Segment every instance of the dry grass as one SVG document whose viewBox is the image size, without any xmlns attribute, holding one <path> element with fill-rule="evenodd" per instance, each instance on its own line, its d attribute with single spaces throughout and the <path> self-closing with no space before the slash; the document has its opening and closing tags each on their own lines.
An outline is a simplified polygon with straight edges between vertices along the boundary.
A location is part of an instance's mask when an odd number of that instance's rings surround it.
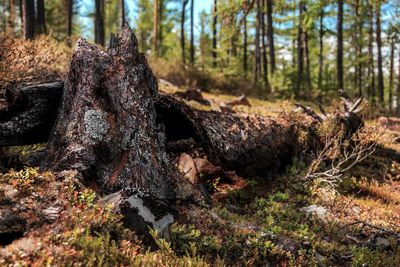
<svg viewBox="0 0 400 267">
<path fill-rule="evenodd" d="M 11 85 L 15 83 L 31 83 L 47 81 L 54 79 L 60 79 L 67 71 L 72 53 L 72 49 L 62 44 L 58 43 L 50 36 L 41 36 L 32 41 L 17 39 L 0 32 L 0 89 Z"/>
</svg>

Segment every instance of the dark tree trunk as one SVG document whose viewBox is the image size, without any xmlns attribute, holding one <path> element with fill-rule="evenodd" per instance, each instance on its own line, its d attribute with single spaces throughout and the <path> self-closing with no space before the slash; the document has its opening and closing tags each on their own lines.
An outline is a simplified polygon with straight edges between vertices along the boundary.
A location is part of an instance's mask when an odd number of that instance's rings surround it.
<svg viewBox="0 0 400 267">
<path fill-rule="evenodd" d="M 19 0 L 19 10 L 21 25 L 23 31 L 24 19 L 23 5 L 23 1 L 25 0 Z"/>
<path fill-rule="evenodd" d="M 185 65 L 186 62 L 185 52 L 185 22 L 186 6 L 188 2 L 188 0 L 182 0 L 181 20 L 181 35 L 180 37 L 182 61 Z"/>
<path fill-rule="evenodd" d="M 67 35 L 69 39 L 71 38 L 72 34 L 72 25 L 73 13 L 74 1 L 72 0 L 67 0 Z M 70 44 L 70 39 L 69 42 Z"/>
<path fill-rule="evenodd" d="M 246 74 L 248 70 L 248 69 L 247 48 L 247 37 L 248 39 L 247 32 L 247 16 L 245 16 L 243 22 L 243 68 Z"/>
<path fill-rule="evenodd" d="M 217 29 L 218 15 L 217 17 L 218 7 L 217 9 L 218 1 L 216 0 L 214 0 L 213 9 L 213 21 L 212 25 L 213 37 L 212 46 L 213 50 L 212 53 L 213 63 L 213 67 L 216 67 L 217 65 Z"/>
<path fill-rule="evenodd" d="M 190 26 L 190 62 L 193 66 L 195 61 L 195 56 L 194 39 L 194 0 L 191 0 L 191 6 L 190 15 L 191 19 Z"/>
<path fill-rule="evenodd" d="M 325 17 L 324 11 L 324 7 L 322 7 L 321 10 L 320 14 L 319 31 L 319 59 L 318 78 L 318 89 L 321 90 L 322 90 L 323 84 L 323 70 L 324 44 L 323 40 L 325 31 L 324 30 L 324 15 Z"/>
<path fill-rule="evenodd" d="M 299 94 L 303 86 L 304 62 L 303 32 L 303 28 L 302 22 L 303 18 L 304 4 L 303 0 L 300 0 L 299 9 L 299 21 L 298 25 L 297 42 L 297 88 L 296 95 Z"/>
<path fill-rule="evenodd" d="M 341 89 L 344 90 L 343 69 L 343 0 L 339 0 L 338 3 L 337 25 L 337 89 Z"/>
<path fill-rule="evenodd" d="M 357 35 L 356 46 L 356 55 L 358 60 L 356 67 L 356 83 L 358 90 L 360 97 L 363 93 L 363 59 L 362 61 L 363 53 L 363 34 L 364 18 L 365 17 L 360 14 L 360 10 L 364 9 L 363 8 L 363 2 L 359 0 L 357 0 L 355 4 L 356 22 L 356 23 L 355 27 L 357 32 L 356 37 Z"/>
<path fill-rule="evenodd" d="M 36 23 L 37 29 L 39 34 L 44 34 L 46 33 L 45 16 L 45 11 L 44 0 L 38 0 L 36 1 L 37 5 L 37 10 Z"/>
<path fill-rule="evenodd" d="M 389 78 L 389 109 L 391 113 L 393 110 L 393 96 L 394 78 L 394 56 L 395 40 L 392 38 L 391 37 L 390 44 L 390 59 Z"/>
<path fill-rule="evenodd" d="M 35 33 L 34 28 L 35 30 L 35 11 L 34 0 L 21 0 L 22 2 L 23 23 L 23 35 L 26 40 L 35 38 L 34 37 Z"/>
<path fill-rule="evenodd" d="M 380 15 L 381 11 L 381 5 L 380 0 L 377 1 L 376 12 L 376 37 L 378 52 L 378 93 L 379 101 L 382 107 L 383 107 L 384 103 L 384 86 L 383 73 L 382 52 L 381 30 L 381 19 Z"/>
<path fill-rule="evenodd" d="M 305 31 L 304 34 L 304 42 L 305 54 L 306 72 L 307 86 L 307 90 L 311 91 L 312 87 L 311 79 L 310 64 L 309 48 L 308 31 Z"/>
<path fill-rule="evenodd" d="M 273 10 L 273 1 L 271 0 L 266 0 L 267 4 L 267 28 L 268 44 L 269 48 L 270 66 L 270 70 L 271 74 L 274 74 L 275 70 L 275 55 L 274 36 L 273 17 L 272 18 Z"/>
<path fill-rule="evenodd" d="M 120 29 L 122 29 L 124 26 L 126 21 L 125 20 L 125 2 L 124 0 L 120 0 L 119 3 L 119 13 L 120 17 L 119 24 Z"/>
<path fill-rule="evenodd" d="M 265 0 L 260 0 L 262 1 L 261 24 L 261 30 L 262 50 L 262 54 L 263 74 L 263 78 L 265 85 L 266 91 L 269 92 L 270 87 L 268 77 L 268 70 L 267 51 L 267 47 L 265 41 L 266 36 L 265 27 L 265 11 L 264 13 L 265 7 Z"/>
<path fill-rule="evenodd" d="M 253 78 L 253 82 L 256 83 L 259 81 L 260 73 L 261 69 L 260 42 L 260 36 L 261 18 L 260 1 L 262 0 L 256 0 L 256 26 L 255 41 L 254 60 Z"/>
<path fill-rule="evenodd" d="M 104 17 L 103 19 L 104 13 L 104 0 L 95 0 L 95 43 L 99 44 L 104 46 L 105 42 L 104 27 Z"/>
<path fill-rule="evenodd" d="M 368 30 L 368 70 L 367 74 L 368 82 L 368 96 L 373 103 L 375 100 L 375 69 L 374 64 L 373 43 L 373 39 L 374 41 L 373 32 L 373 8 L 372 4 L 368 4 L 369 27 Z"/>
</svg>

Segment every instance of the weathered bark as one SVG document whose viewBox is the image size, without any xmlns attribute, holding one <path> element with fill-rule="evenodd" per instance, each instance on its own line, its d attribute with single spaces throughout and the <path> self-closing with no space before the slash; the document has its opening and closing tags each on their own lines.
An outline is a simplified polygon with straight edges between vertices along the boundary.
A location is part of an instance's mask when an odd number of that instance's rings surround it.
<svg viewBox="0 0 400 267">
<path fill-rule="evenodd" d="M 45 16 L 45 11 L 44 0 L 38 0 L 36 1 L 37 5 L 37 10 L 36 23 L 37 29 L 39 34 L 44 34 L 46 33 Z"/>
<path fill-rule="evenodd" d="M 0 111 L 0 146 L 23 145 L 38 143 L 47 141 L 56 117 L 62 91 L 62 82 L 49 83 L 38 85 L 28 86 L 21 89 L 10 91 L 6 91 L 4 96 L 6 104 Z"/>
<path fill-rule="evenodd" d="M 104 0 L 95 0 L 95 43 L 98 44 L 99 44 L 104 46 L 105 42 L 104 29 Z"/>
<path fill-rule="evenodd" d="M 343 71 L 343 0 L 339 0 L 338 3 L 337 25 L 337 89 L 339 89 L 344 90 Z"/>
<path fill-rule="evenodd" d="M 102 186 L 103 192 L 114 192 L 120 189 L 130 189 L 149 194 L 159 199 L 172 199 L 176 197 L 172 188 L 173 172 L 165 153 L 164 144 L 164 137 L 161 126 L 155 122 L 156 116 L 152 100 L 157 94 L 157 82 L 150 69 L 143 54 L 139 53 L 137 49 L 137 39 L 128 27 L 123 30 L 121 37 L 111 36 L 110 45 L 106 53 L 82 39 L 78 41 L 64 86 L 64 90 L 60 112 L 49 145 L 48 166 L 56 170 L 69 169 L 76 169 L 87 179 L 91 179 Z"/>
<path fill-rule="evenodd" d="M 30 87 L 21 90 L 25 94 L 10 94 L 8 104 L 0 125 L 0 145 L 7 145 L 18 140 L 11 135 L 33 137 L 35 133 L 42 138 L 50 132 L 52 121 L 47 114 L 57 114 L 54 110 L 61 91 L 63 91 L 62 104 L 49 142 L 46 166 L 56 170 L 71 169 L 77 170 L 87 182 L 94 182 L 99 185 L 103 192 L 110 193 L 123 190 L 139 194 L 147 193 L 154 199 L 169 200 L 193 196 L 195 190 L 179 176 L 167 155 L 167 144 L 192 138 L 201 146 L 210 162 L 227 170 L 233 170 L 246 177 L 263 176 L 268 173 L 284 169 L 294 157 L 308 157 L 304 152 L 304 141 L 310 151 L 317 151 L 323 144 L 315 128 L 324 120 L 309 109 L 302 107 L 308 114 L 275 118 L 250 115 L 225 114 L 220 112 L 195 110 L 172 96 L 158 95 L 157 83 L 143 55 L 138 52 L 136 38 L 130 29 L 125 27 L 120 38 L 112 35 L 107 53 L 81 39 L 77 44 L 63 88 L 61 84 L 37 86 L 34 92 Z M 347 133 L 351 134 L 362 125 L 362 119 L 356 114 L 360 100 L 354 105 L 347 104 L 345 112 L 335 113 L 337 123 L 343 124 Z M 24 124 L 31 121 L 35 122 L 31 128 Z M 18 138 L 19 145 L 27 141 L 22 138 Z M 21 101 L 21 99 L 39 99 L 35 101 Z M 6 132 L 10 127 L 17 132 Z"/>
<path fill-rule="evenodd" d="M 81 68 L 77 65 L 85 53 L 85 60 L 93 57 L 88 52 L 95 54 L 101 52 L 86 50 L 92 46 L 80 42 L 71 66 L 80 72 L 70 71 L 64 91 L 64 101 L 54 133 L 50 141 L 52 150 L 49 165 L 56 164 L 57 169 L 72 168 L 80 170 L 86 177 L 90 177 L 102 185 L 108 192 L 130 186 L 137 178 L 128 176 L 157 174 L 158 166 L 169 168 L 168 159 L 163 158 L 167 163 L 156 160 L 153 164 L 154 172 L 146 172 L 148 165 L 146 159 L 158 159 L 158 152 L 163 150 L 166 144 L 193 139 L 202 147 L 210 161 L 217 166 L 221 166 L 226 170 L 233 170 L 245 177 L 263 176 L 267 173 L 271 173 L 282 170 L 289 164 L 294 157 L 302 157 L 307 161 L 307 156 L 304 152 L 304 139 L 310 152 L 318 150 L 323 144 L 316 132 L 316 126 L 324 120 L 309 109 L 302 107 L 306 114 L 295 118 L 289 116 L 276 118 L 196 110 L 171 96 L 159 94 L 154 101 L 150 94 L 140 95 L 137 86 L 143 87 L 146 78 L 142 74 L 140 81 L 128 88 L 137 93 L 129 96 L 130 102 L 115 97 L 118 88 L 122 91 L 124 98 L 128 92 L 124 92 L 130 76 L 118 83 L 114 80 L 127 71 L 118 68 L 113 72 L 107 71 L 107 80 L 91 73 L 99 73 L 97 69 L 110 61 L 109 56 L 100 60 L 100 54 L 98 60 L 102 63 L 81 74 L 85 77 L 84 86 L 78 84 Z M 356 113 L 357 105 L 354 109 L 348 105 L 346 111 L 334 114 L 337 122 L 343 124 L 349 134 L 356 131 L 362 124 L 362 120 Z M 127 136 L 133 136 L 135 147 L 122 147 L 126 142 Z M 112 109 L 122 103 L 127 106 L 135 106 L 129 111 L 130 116 L 125 114 L 130 110 Z M 150 133 L 158 133 L 162 138 L 154 141 Z M 135 116 L 137 128 L 127 122 Z M 152 185 L 151 181 L 147 177 L 143 178 L 145 186 Z M 144 118 L 150 118 L 153 124 L 143 124 Z M 86 95 L 81 97 L 72 97 L 73 93 Z M 136 160 L 133 156 L 139 156 L 144 165 Z M 162 181 L 156 177 L 158 183 L 168 182 L 168 179 Z M 128 123 L 134 129 L 133 133 L 129 131 Z M 105 101 L 109 104 L 106 110 L 100 111 L 104 109 Z M 151 116 L 142 114 L 146 112 L 151 112 Z M 156 117 L 155 124 L 152 115 Z M 115 176 L 117 170 L 120 176 Z M 155 107 L 155 114 L 151 109 Z M 63 89 L 59 86 L 59 92 Z M 149 130 L 150 126 L 155 128 Z M 138 71 L 137 67 L 133 72 Z"/>
<path fill-rule="evenodd" d="M 35 34 L 34 27 L 35 29 L 35 14 L 34 1 L 32 0 L 21 0 L 22 2 L 22 7 L 23 27 L 23 33 L 24 39 L 33 39 Z"/>
</svg>

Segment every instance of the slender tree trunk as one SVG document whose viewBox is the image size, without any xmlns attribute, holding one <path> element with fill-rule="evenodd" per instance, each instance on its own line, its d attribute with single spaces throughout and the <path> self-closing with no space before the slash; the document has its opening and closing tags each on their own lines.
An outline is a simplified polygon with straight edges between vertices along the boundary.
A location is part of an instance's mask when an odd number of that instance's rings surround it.
<svg viewBox="0 0 400 267">
<path fill-rule="evenodd" d="M 260 69 L 261 65 L 260 58 L 260 33 L 261 19 L 260 4 L 260 0 L 256 0 L 257 2 L 257 8 L 256 29 L 255 40 L 255 44 L 254 59 L 255 57 L 254 64 L 254 70 L 253 79 L 254 83 L 258 82 L 260 74 Z"/>
<path fill-rule="evenodd" d="M 266 0 L 267 8 L 267 28 L 268 44 L 269 48 L 270 66 L 270 70 L 271 74 L 274 74 L 275 70 L 275 56 L 274 37 L 273 16 L 272 18 L 273 10 L 273 0 Z"/>
<path fill-rule="evenodd" d="M 194 0 L 191 0 L 191 8 L 190 15 L 191 19 L 190 28 L 190 62 L 193 66 L 195 61 L 195 56 L 194 39 Z"/>
<path fill-rule="evenodd" d="M 69 39 L 71 38 L 72 34 L 72 28 L 73 10 L 73 4 L 74 4 L 73 0 L 67 0 L 67 35 Z M 71 44 L 70 40 L 69 43 L 70 44 Z"/>
<path fill-rule="evenodd" d="M 46 33 L 45 16 L 45 11 L 44 0 L 36 0 L 37 6 L 36 5 L 37 10 L 36 17 L 36 23 L 37 29 L 39 34 L 44 34 Z"/>
<path fill-rule="evenodd" d="M 358 23 L 358 30 L 359 38 L 357 43 L 358 53 L 358 59 L 359 57 L 358 64 L 358 80 L 357 84 L 358 84 L 359 95 L 361 96 L 363 93 L 363 60 L 360 59 L 363 58 L 363 41 L 364 37 L 363 34 L 364 20 L 364 16 L 360 15 Z M 361 0 L 359 9 L 363 10 L 362 9 L 363 7 L 363 3 Z"/>
<path fill-rule="evenodd" d="M 324 35 L 324 16 L 325 16 L 324 12 L 324 8 L 322 6 L 320 14 L 319 33 L 319 60 L 318 79 L 318 89 L 321 90 L 323 85 L 323 60 L 324 54 L 323 56 L 324 50 L 324 45 L 323 41 Z"/>
<path fill-rule="evenodd" d="M 120 17 L 119 24 L 121 30 L 124 27 L 125 23 L 125 2 L 124 0 L 120 0 L 119 3 L 119 9 Z"/>
<path fill-rule="evenodd" d="M 152 35 L 153 41 L 153 50 L 156 57 L 158 57 L 158 23 L 159 25 L 158 16 L 158 0 L 154 0 L 153 8 L 154 6 L 153 13 L 153 37 Z"/>
<path fill-rule="evenodd" d="M 384 87 L 383 72 L 382 55 L 382 51 L 381 30 L 381 21 L 380 14 L 381 4 L 380 0 L 377 1 L 376 12 L 376 36 L 377 40 L 378 56 L 378 93 L 379 101 L 382 106 L 384 105 Z"/>
<path fill-rule="evenodd" d="M 212 47 L 213 49 L 212 53 L 213 63 L 213 67 L 216 67 L 217 65 L 217 26 L 218 18 L 217 14 L 218 10 L 217 6 L 218 4 L 218 0 L 214 0 L 213 11 L 213 21 L 212 25 L 213 37 Z"/>
<path fill-rule="evenodd" d="M 367 74 L 368 82 L 368 95 L 371 101 L 374 102 L 375 100 L 375 69 L 374 65 L 373 46 L 373 39 L 374 41 L 373 32 L 373 8 L 372 4 L 368 4 L 369 27 L 368 32 L 368 70 Z"/>
<path fill-rule="evenodd" d="M 15 29 L 15 5 L 14 0 L 9 0 L 9 3 L 8 8 L 9 14 L 7 22 L 7 31 L 11 33 L 14 33 Z"/>
<path fill-rule="evenodd" d="M 23 31 L 24 19 L 23 4 L 23 0 L 19 0 L 19 12 L 21 24 L 21 25 Z"/>
<path fill-rule="evenodd" d="M 261 15 L 261 30 L 262 50 L 262 54 L 263 74 L 263 79 L 266 87 L 267 93 L 269 90 L 268 69 L 267 51 L 267 47 L 265 41 L 266 36 L 265 25 L 265 0 L 261 0 L 262 2 L 262 7 L 261 5 L 262 10 Z"/>
<path fill-rule="evenodd" d="M 299 93 L 302 87 L 303 82 L 304 64 L 304 60 L 303 33 L 302 24 L 304 5 L 303 0 L 300 0 L 299 7 L 299 20 L 298 24 L 297 43 L 297 90 L 296 95 Z"/>
<path fill-rule="evenodd" d="M 309 37 L 307 29 L 304 33 L 304 42 L 305 54 L 306 72 L 307 86 L 307 90 L 311 91 L 312 87 L 311 79 L 310 66 L 309 46 Z"/>
<path fill-rule="evenodd" d="M 248 72 L 248 67 L 247 50 L 247 16 L 245 16 L 243 22 L 243 68 L 246 74 L 247 70 Z"/>
<path fill-rule="evenodd" d="M 23 21 L 23 35 L 26 40 L 35 38 L 34 37 L 35 33 L 34 28 L 35 30 L 35 10 L 34 1 L 32 0 L 22 0 Z"/>
<path fill-rule="evenodd" d="M 185 20 L 186 6 L 188 2 L 188 0 L 182 0 L 181 20 L 181 37 L 180 35 L 181 51 L 182 61 L 185 65 L 186 62 L 185 55 Z"/>
<path fill-rule="evenodd" d="M 158 56 L 162 56 L 163 52 L 162 47 L 163 49 L 163 11 L 164 5 L 163 0 L 159 0 L 159 7 L 158 22 L 159 20 L 158 27 L 158 39 L 159 37 L 158 44 Z"/>
<path fill-rule="evenodd" d="M 95 26 L 95 41 L 96 43 L 104 46 L 105 42 L 104 27 L 104 17 L 103 19 L 104 13 L 104 0 L 95 0 Z"/>
<path fill-rule="evenodd" d="M 394 54 L 395 42 L 393 38 L 391 38 L 390 43 L 390 59 L 389 78 L 389 109 L 391 113 L 393 111 L 392 106 L 393 108 L 393 95 L 394 77 Z"/>
<path fill-rule="evenodd" d="M 339 0 L 338 3 L 337 25 L 337 81 L 338 89 L 340 89 L 344 90 L 343 71 L 343 0 Z"/>
</svg>

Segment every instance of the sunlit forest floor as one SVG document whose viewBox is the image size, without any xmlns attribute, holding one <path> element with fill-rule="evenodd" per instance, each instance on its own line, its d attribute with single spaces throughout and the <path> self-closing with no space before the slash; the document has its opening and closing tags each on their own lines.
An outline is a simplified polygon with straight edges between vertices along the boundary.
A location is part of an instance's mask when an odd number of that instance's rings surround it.
<svg viewBox="0 0 400 267">
<path fill-rule="evenodd" d="M 20 170 L 4 169 L 0 177 L 0 214 L 2 218 L 0 230 L 7 228 L 8 232 L 2 235 L 0 251 L 0 265 L 69 266 L 118 266 L 122 265 L 159 266 L 241 266 L 245 265 L 264 266 L 398 266 L 400 262 L 400 134 L 383 128 L 373 119 L 367 121 L 366 131 L 380 136 L 375 153 L 346 173 L 336 190 L 316 183 L 306 185 L 296 180 L 307 168 L 300 162 L 295 161 L 282 173 L 259 178 L 239 177 L 233 181 L 222 181 L 218 179 L 208 182 L 206 186 L 211 195 L 213 205 L 179 205 L 180 216 L 171 228 L 170 240 L 159 239 L 153 232 L 155 244 L 151 249 L 144 245 L 134 233 L 124 228 L 119 217 L 111 212 L 110 207 L 104 206 L 99 201 L 102 197 L 81 184 L 72 170 L 56 174 L 22 166 L 23 160 L 33 150 L 42 148 L 44 144 L 26 147 L 4 149 L 3 153 L 14 154 L 22 164 Z M 61 77 L 68 62 L 69 48 L 61 48 L 44 41 L 40 43 L 23 44 L 33 51 L 28 55 L 20 48 L 19 62 L 30 62 L 37 59 L 35 71 L 30 72 L 25 69 L 29 64 L 7 65 L 8 76 L 2 76 L 4 85 L 12 80 L 29 80 L 36 81 L 41 77 Z M 279 116 L 294 109 L 294 103 L 286 100 L 263 101 L 255 98 L 249 98 L 252 107 L 242 106 L 233 107 L 236 112 L 269 116 Z M 235 98 L 235 96 L 215 91 L 203 94 L 212 106 L 203 106 L 193 101 L 186 102 L 194 108 L 215 109 L 222 103 Z M 161 80 L 160 91 L 170 94 L 187 89 Z M 37 48 L 45 43 L 44 48 Z M 56 58 L 53 53 L 60 53 Z"/>
</svg>

